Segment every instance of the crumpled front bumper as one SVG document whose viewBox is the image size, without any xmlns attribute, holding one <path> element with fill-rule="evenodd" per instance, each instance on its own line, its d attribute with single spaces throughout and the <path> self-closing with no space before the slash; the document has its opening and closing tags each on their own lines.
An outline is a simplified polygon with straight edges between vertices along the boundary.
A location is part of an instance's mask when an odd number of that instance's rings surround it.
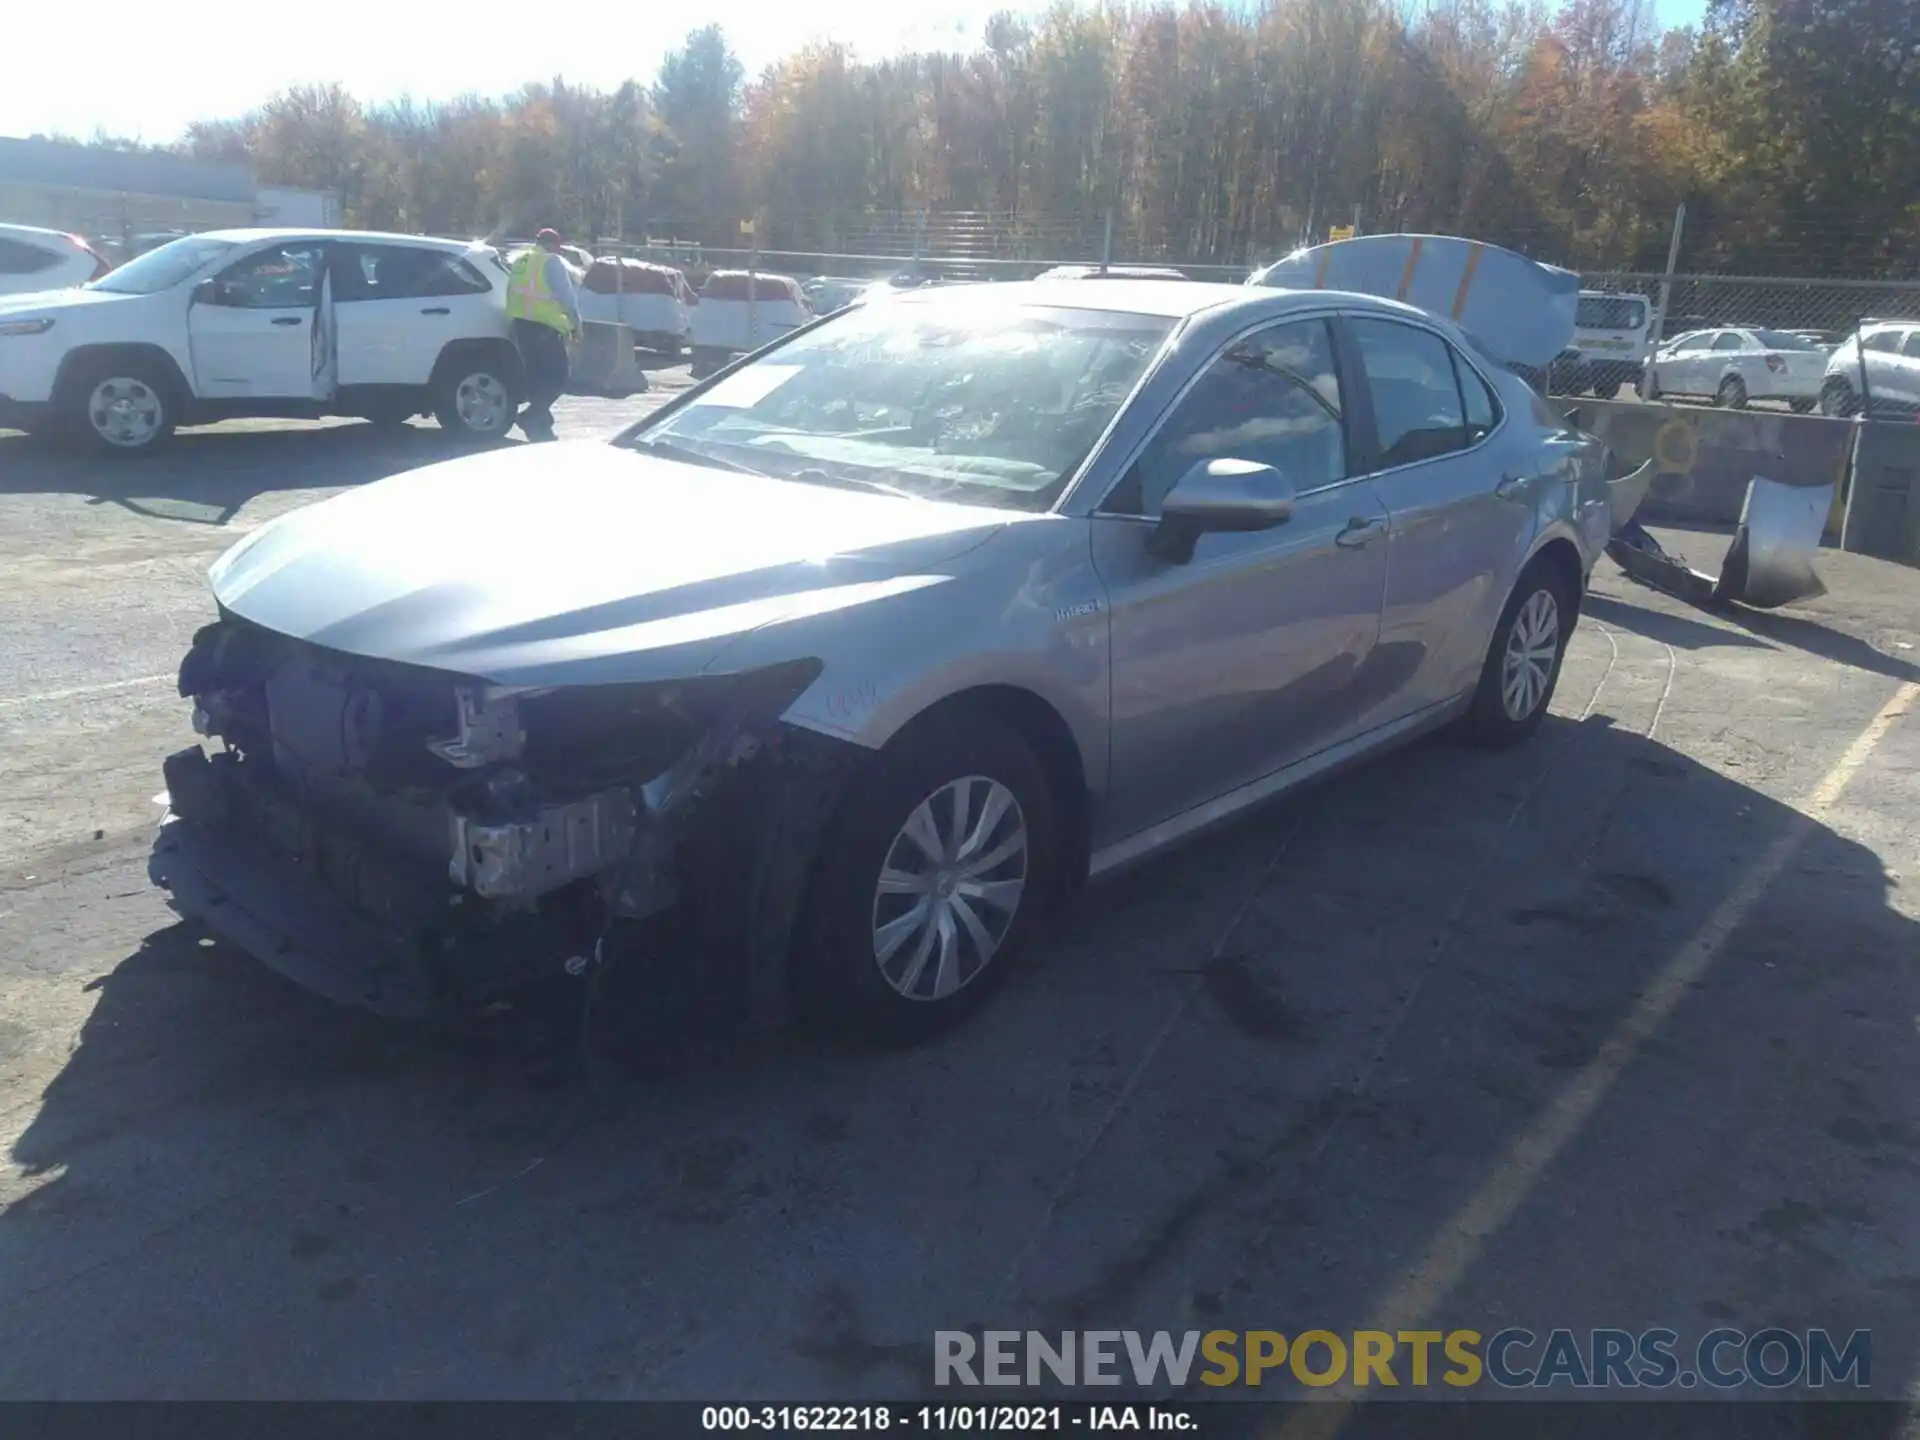
<svg viewBox="0 0 1920 1440">
<path fill-rule="evenodd" d="M 149 878 L 166 892 L 172 909 L 261 961 L 288 980 L 335 1003 L 394 1018 L 425 1021 L 439 1016 L 429 969 L 418 952 L 300 873 L 266 862 L 200 824 L 169 812 L 161 824 L 149 859 Z"/>
<path fill-rule="evenodd" d="M 173 909 L 300 986 L 336 1003 L 399 1019 L 458 1025 L 544 976 L 555 975 L 592 939 L 584 918 L 557 907 L 504 911 L 451 885 L 443 871 L 368 847 L 351 835 L 323 825 L 219 756 L 210 759 L 197 747 L 170 756 L 164 765 L 170 805 L 150 852 L 149 878 L 165 892 Z"/>
</svg>

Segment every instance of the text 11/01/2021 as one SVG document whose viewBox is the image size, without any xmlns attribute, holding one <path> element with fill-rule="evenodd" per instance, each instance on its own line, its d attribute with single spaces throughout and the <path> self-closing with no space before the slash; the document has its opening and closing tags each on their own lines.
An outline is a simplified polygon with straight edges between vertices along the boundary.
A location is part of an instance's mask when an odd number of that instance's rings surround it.
<svg viewBox="0 0 1920 1440">
<path fill-rule="evenodd" d="M 805 1432 L 898 1432 L 904 1434 L 1151 1431 L 1192 1433 L 1200 1429 L 1196 1417 L 1183 1407 L 1146 1404 L 1062 1405 L 955 1404 L 914 1406 L 877 1404 L 841 1405 L 706 1406 L 700 1411 L 703 1431 L 783 1434 Z"/>
</svg>

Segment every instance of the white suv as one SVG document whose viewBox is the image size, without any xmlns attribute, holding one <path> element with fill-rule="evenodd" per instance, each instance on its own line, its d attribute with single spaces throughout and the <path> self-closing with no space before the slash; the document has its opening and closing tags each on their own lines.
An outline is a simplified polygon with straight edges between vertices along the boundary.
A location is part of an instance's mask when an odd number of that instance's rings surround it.
<svg viewBox="0 0 1920 1440">
<path fill-rule="evenodd" d="M 464 242 L 350 231 L 232 230 L 182 237 L 145 254 L 80 289 L 0 299 L 0 424 L 87 442 L 111 452 L 146 452 L 177 426 L 242 416 L 357 416 L 393 425 L 430 411 L 444 427 L 480 438 L 504 434 L 516 416 L 520 368 L 505 311 L 506 272 L 492 248 Z"/>
<path fill-rule="evenodd" d="M 59 231 L 19 225 L 0 224 L 0 296 L 76 287 L 105 275 L 111 268 L 110 264 L 81 237 Z"/>
</svg>

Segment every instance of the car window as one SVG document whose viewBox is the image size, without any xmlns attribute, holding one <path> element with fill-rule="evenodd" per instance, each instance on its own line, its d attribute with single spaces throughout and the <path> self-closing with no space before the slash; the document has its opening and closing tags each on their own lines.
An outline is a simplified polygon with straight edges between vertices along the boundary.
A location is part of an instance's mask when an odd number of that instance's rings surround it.
<svg viewBox="0 0 1920 1440">
<path fill-rule="evenodd" d="M 140 254 L 103 277 L 90 283 L 86 288 L 109 293 L 136 295 L 156 294 L 179 284 L 236 246 L 234 241 L 191 236 L 177 239 Z"/>
<path fill-rule="evenodd" d="M 1920 357 L 1920 330 L 1907 331 L 1904 342 L 1902 352 L 1906 357 Z"/>
<path fill-rule="evenodd" d="M 1577 299 L 1576 323 L 1580 328 L 1607 330 L 1634 330 L 1643 326 L 1647 318 L 1645 302 L 1637 297 L 1609 296 L 1582 296 Z"/>
<path fill-rule="evenodd" d="M 1675 343 L 1674 348 L 1676 353 L 1691 353 L 1705 350 L 1709 343 L 1710 337 L 1705 334 L 1696 333 L 1691 335 L 1685 336 Z"/>
<path fill-rule="evenodd" d="M 289 308 L 313 305 L 325 247 L 316 241 L 293 241 L 255 253 L 227 268 L 217 277 L 220 304 L 244 308 Z"/>
<path fill-rule="evenodd" d="M 1737 351 L 1743 349 L 1745 344 L 1744 337 L 1738 332 L 1729 331 L 1721 333 L 1716 339 L 1712 347 L 1714 351 L 1719 352 Z"/>
<path fill-rule="evenodd" d="M 1457 351 L 1451 351 L 1462 397 L 1469 444 L 1476 443 L 1487 436 L 1498 424 L 1501 412 L 1497 398 L 1484 379 Z"/>
<path fill-rule="evenodd" d="M 333 292 L 335 301 L 346 302 L 385 299 L 425 298 L 483 293 L 491 288 L 486 280 L 460 257 L 422 247 L 355 244 L 336 248 L 333 266 Z"/>
<path fill-rule="evenodd" d="M 1866 350 L 1880 352 L 1895 353 L 1898 349 L 1901 332 L 1893 330 L 1882 330 L 1869 334 L 1861 343 Z"/>
<path fill-rule="evenodd" d="M 0 275 L 30 275 L 52 268 L 59 262 L 60 256 L 51 249 L 0 237 Z"/>
<path fill-rule="evenodd" d="M 700 391 L 661 419 L 630 433 L 624 443 L 810 484 L 872 485 L 917 495 L 1036 511 L 1048 508 L 1098 441 L 1174 328 L 1168 317 L 982 300 L 973 294 L 936 295 L 881 306 L 850 308 Z"/>
<path fill-rule="evenodd" d="M 1157 516 L 1166 493 L 1194 464 L 1227 457 L 1271 465 L 1301 493 L 1324 487 L 1347 477 L 1341 396 L 1327 321 L 1315 320 L 1276 325 L 1235 342 L 1209 364 L 1178 402 L 1101 509 L 1111 513 Z"/>
<path fill-rule="evenodd" d="M 1755 331 L 1756 339 L 1766 348 L 1777 351 L 1815 352 L 1827 348 L 1806 337 L 1795 333 L 1770 330 Z"/>
<path fill-rule="evenodd" d="M 1377 464 L 1383 469 L 1435 458 L 1463 449 L 1468 442 L 1460 392 L 1447 343 L 1434 333 L 1401 323 L 1368 318 L 1356 318 L 1350 322 L 1358 345 L 1372 403 L 1379 452 Z"/>
</svg>

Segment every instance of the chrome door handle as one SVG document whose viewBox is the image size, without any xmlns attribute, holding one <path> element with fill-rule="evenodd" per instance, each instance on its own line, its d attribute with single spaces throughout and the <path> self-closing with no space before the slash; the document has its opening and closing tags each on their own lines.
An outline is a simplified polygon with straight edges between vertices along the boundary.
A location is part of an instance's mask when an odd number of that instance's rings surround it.
<svg viewBox="0 0 1920 1440">
<path fill-rule="evenodd" d="M 1385 521 L 1377 517 L 1353 517 L 1344 529 L 1335 536 L 1335 544 L 1347 548 L 1358 548 L 1366 545 L 1385 528 Z"/>
<path fill-rule="evenodd" d="M 270 323 L 276 326 L 297 326 L 303 324 L 303 319 L 299 317 L 276 317 Z"/>
<path fill-rule="evenodd" d="M 424 315 L 439 316 L 444 316 L 450 314 L 450 307 L 427 307 L 422 309 L 420 313 Z"/>
</svg>

